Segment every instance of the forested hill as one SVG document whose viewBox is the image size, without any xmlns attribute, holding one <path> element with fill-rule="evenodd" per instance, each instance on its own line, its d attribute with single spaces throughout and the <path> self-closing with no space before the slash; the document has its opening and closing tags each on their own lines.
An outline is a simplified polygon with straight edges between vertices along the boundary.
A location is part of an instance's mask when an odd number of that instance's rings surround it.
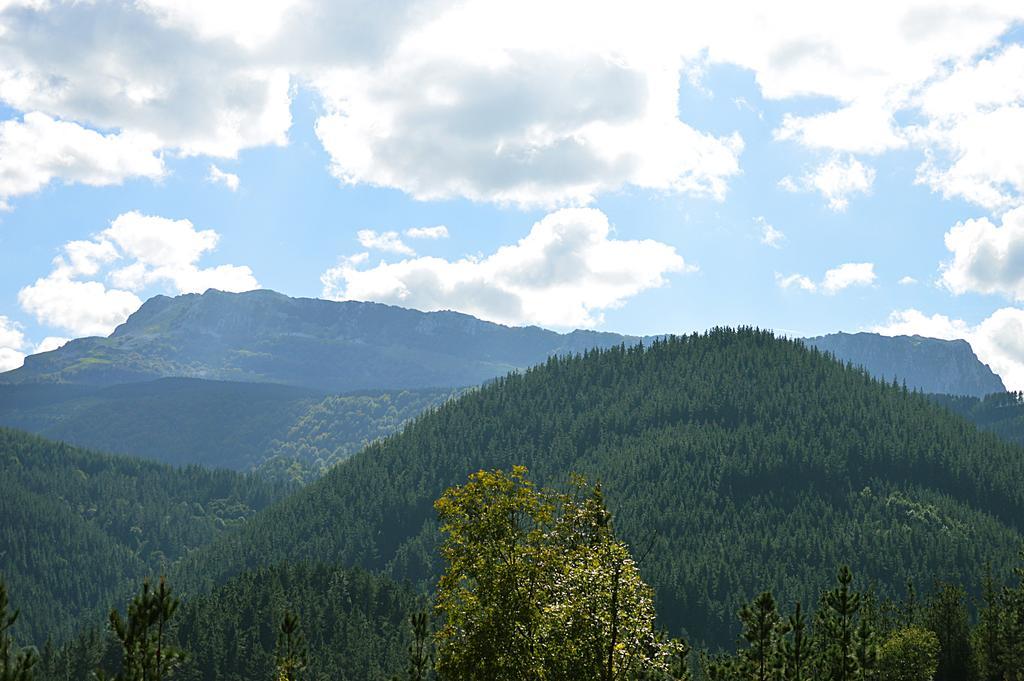
<svg viewBox="0 0 1024 681">
<path fill-rule="evenodd" d="M 18 635 L 39 644 L 50 634 L 57 639 L 72 632 L 79 614 L 104 612 L 142 577 L 166 569 L 185 554 L 211 541 L 215 536 L 242 522 L 286 493 L 287 488 L 225 470 L 212 471 L 196 467 L 175 470 L 169 466 L 95 453 L 0 427 L 0 575 L 19 599 Z"/>
<path fill-rule="evenodd" d="M 79 338 L 56 350 L 28 357 L 23 367 L 0 375 L 0 383 L 57 382 L 108 385 L 167 377 L 189 377 L 236 381 L 271 382 L 310 387 L 336 393 L 368 389 L 459 387 L 473 385 L 543 361 L 550 355 L 635 342 L 636 338 L 582 330 L 563 335 L 536 327 L 507 327 L 455 312 L 421 312 L 382 304 L 294 298 L 266 290 L 235 294 L 211 290 L 205 293 L 151 298 L 108 338 Z"/>
<path fill-rule="evenodd" d="M 171 378 L 103 387 L 57 383 L 0 385 L 0 424 L 111 453 L 135 455 L 175 465 L 194 464 L 245 471 L 255 471 L 268 478 L 307 481 L 318 478 L 326 469 L 363 448 L 369 441 L 396 431 L 408 420 L 458 393 L 452 389 L 429 389 L 337 395 L 286 385 Z"/>
<path fill-rule="evenodd" d="M 963 396 L 932 395 L 932 399 L 975 423 L 978 427 L 996 434 L 1006 441 L 1024 445 L 1024 391 L 993 394 L 982 398 Z"/>
<path fill-rule="evenodd" d="M 884 336 L 873 333 L 837 333 L 803 340 L 807 344 L 831 353 L 839 360 L 863 367 L 876 377 L 890 381 L 905 382 L 910 388 L 933 394 L 965 395 L 978 397 L 1005 392 L 1005 387 L 1000 377 L 978 359 L 967 340 L 943 340 L 918 336 Z"/>
<path fill-rule="evenodd" d="M 734 640 L 733 612 L 759 589 L 771 587 L 784 603 L 799 597 L 811 603 L 838 563 L 848 562 L 883 594 L 902 594 L 906 576 L 956 578 L 959 583 L 978 584 L 986 561 L 1000 574 L 1011 564 L 1022 542 L 1024 450 L 996 439 L 921 395 L 873 379 L 795 341 L 783 340 L 761 331 L 717 329 L 704 334 L 551 359 L 539 367 L 494 382 L 417 419 L 401 433 L 370 446 L 314 483 L 184 561 L 173 578 L 188 592 L 202 591 L 248 568 L 288 560 L 351 563 L 429 586 L 438 575 L 437 528 L 432 504 L 448 486 L 464 483 L 470 471 L 524 464 L 541 484 L 561 484 L 572 470 L 601 481 L 618 529 L 642 558 L 641 569 L 656 589 L 658 615 L 675 632 L 688 627 L 697 638 L 729 646 Z"/>
</svg>

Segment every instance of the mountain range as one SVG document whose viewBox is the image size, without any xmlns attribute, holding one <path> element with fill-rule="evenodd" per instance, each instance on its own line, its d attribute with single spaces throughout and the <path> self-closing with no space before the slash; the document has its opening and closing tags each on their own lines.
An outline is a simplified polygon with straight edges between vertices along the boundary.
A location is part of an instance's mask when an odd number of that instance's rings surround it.
<svg viewBox="0 0 1024 681">
<path fill-rule="evenodd" d="M 981 397 L 1007 391 L 1001 378 L 978 359 L 968 342 L 964 340 L 943 340 L 918 336 L 900 336 L 892 337 L 871 333 L 837 333 L 828 335 L 804 339 L 805 343 L 830 353 L 839 360 L 866 368 L 872 375 L 883 380 L 905 382 L 909 387 L 928 393 Z"/>
<path fill-rule="evenodd" d="M 0 384 L 52 383 L 105 386 L 171 377 L 274 383 L 304 387 L 325 393 L 471 386 L 542 362 L 551 356 L 651 341 L 655 338 L 580 330 L 562 334 L 536 327 L 508 327 L 450 311 L 428 313 L 375 303 L 293 298 L 268 290 L 234 293 L 210 290 L 205 293 L 151 298 L 108 337 L 76 338 L 59 349 L 27 357 L 24 366 L 0 375 Z M 978 359 L 965 341 L 839 333 L 804 340 L 885 380 L 896 379 L 924 392 L 980 396 L 1005 390 L 1000 378 Z"/>
<path fill-rule="evenodd" d="M 317 627 L 318 664 L 354 670 L 373 664 L 376 671 L 352 678 L 387 679 L 409 643 L 401 621 L 427 603 L 441 568 L 433 500 L 475 471 L 525 465 L 538 484 L 564 488 L 574 472 L 601 483 L 617 531 L 640 557 L 640 571 L 654 589 L 660 626 L 706 646 L 726 646 L 736 639 L 735 611 L 760 589 L 771 588 L 781 602 L 810 602 L 840 563 L 849 563 L 880 598 L 902 596 L 906 577 L 980 585 L 987 564 L 997 576 L 1008 575 L 1024 538 L 1024 448 L 1024 399 L 1007 392 L 965 343 L 858 335 L 798 340 L 747 327 L 652 338 L 504 327 L 453 313 L 424 313 L 378 305 L 293 299 L 270 292 L 153 298 L 109 338 L 82 339 L 35 357 L 0 379 L 0 423 L 111 452 L 157 459 L 175 467 L 93 452 L 0 427 L 0 510 L 4 518 L 0 571 L 25 604 L 25 637 L 32 642 L 71 640 L 62 654 L 85 670 L 106 653 L 104 638 L 88 628 L 144 574 L 166 573 L 184 599 L 185 622 L 173 633 L 193 651 L 191 679 L 256 678 L 272 663 L 274 639 L 265 628 L 287 603 Z M 956 395 L 925 395 L 917 384 L 938 361 L 962 365 L 941 384 Z M 364 386 L 376 374 L 389 384 Z"/>
</svg>

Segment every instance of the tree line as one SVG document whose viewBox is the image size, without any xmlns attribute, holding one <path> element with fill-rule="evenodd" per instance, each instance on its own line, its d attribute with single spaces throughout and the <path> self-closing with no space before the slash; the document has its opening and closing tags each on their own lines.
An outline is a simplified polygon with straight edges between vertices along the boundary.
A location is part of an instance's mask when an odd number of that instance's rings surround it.
<svg viewBox="0 0 1024 681">
<path fill-rule="evenodd" d="M 144 583 L 123 614 L 111 610 L 102 650 L 83 665 L 72 644 L 59 653 L 17 649 L 10 632 L 18 613 L 8 614 L 7 589 L 0 584 L 0 681 L 51 681 L 94 677 L 98 681 L 149 681 L 205 679 L 271 679 L 289 681 L 329 679 L 572 681 L 578 679 L 649 681 L 1017 681 L 1024 679 L 1024 555 L 1012 578 L 1001 583 L 990 575 L 984 582 L 978 608 L 973 608 L 963 584 L 939 584 L 923 597 L 909 581 L 903 600 L 880 599 L 870 585 L 859 585 L 849 566 L 839 566 L 834 584 L 810 604 L 781 605 L 770 590 L 762 592 L 737 611 L 741 633 L 731 650 L 692 647 L 687 640 L 664 633 L 656 615 L 654 592 L 642 577 L 642 566 L 657 542 L 634 551 L 618 537 L 601 488 L 576 477 L 566 492 L 536 486 L 523 467 L 474 473 L 465 484 L 449 488 L 434 504 L 444 537 L 439 553 L 444 565 L 431 606 L 399 585 L 366 573 L 290 567 L 264 571 L 262 580 L 273 574 L 277 585 L 300 581 L 320 607 L 300 615 L 281 591 L 238 588 L 233 595 L 198 609 L 173 597 L 166 580 Z M 391 639 L 375 652 L 376 664 L 360 668 L 340 661 L 356 657 L 364 666 L 368 632 L 389 630 Z M 323 630 L 337 629 L 346 618 L 362 636 L 326 651 Z M 207 607 L 225 607 L 233 603 L 241 618 L 217 634 Z M 222 637 L 229 631 L 245 637 L 243 619 L 252 618 L 257 639 L 240 646 Z M 247 597 L 277 600 L 276 607 L 259 610 L 240 606 Z M 252 665 L 243 667 L 237 652 L 247 650 Z M 352 608 L 353 600 L 376 610 Z"/>
</svg>

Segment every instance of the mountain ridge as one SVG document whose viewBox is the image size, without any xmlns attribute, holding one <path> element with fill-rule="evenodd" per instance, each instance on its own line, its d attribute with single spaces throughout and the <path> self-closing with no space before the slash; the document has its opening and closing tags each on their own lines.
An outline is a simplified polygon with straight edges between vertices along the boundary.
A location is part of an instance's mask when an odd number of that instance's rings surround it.
<svg viewBox="0 0 1024 681">
<path fill-rule="evenodd" d="M 358 391 L 467 387 L 541 363 L 551 356 L 578 353 L 592 349 L 651 342 L 660 336 L 634 336 L 588 330 L 560 333 L 535 326 L 505 326 L 453 311 L 424 312 L 379 303 L 295 298 L 266 289 L 230 294 L 211 289 L 202 294 L 151 297 L 107 338 L 93 337 L 73 340 L 56 350 L 27 357 L 22 368 L 0 374 L 0 383 L 30 384 L 51 382 L 75 385 L 107 386 L 174 377 L 298 386 L 334 394 Z M 838 333 L 803 339 L 804 343 L 832 353 L 836 359 L 862 366 L 879 379 L 901 381 L 922 392 L 977 396 L 1006 391 L 1001 379 L 977 358 L 967 341 L 948 341 L 912 336 L 888 337 L 870 333 Z"/>
<path fill-rule="evenodd" d="M 910 387 L 926 393 L 964 395 L 981 398 L 990 394 L 1007 392 L 1002 379 L 977 357 L 969 343 L 964 339 L 947 340 L 924 337 L 919 335 L 885 336 L 869 332 L 850 333 L 841 332 L 801 340 L 807 344 L 830 353 L 838 360 L 867 368 L 871 374 L 882 380 L 904 382 Z"/>
<path fill-rule="evenodd" d="M 640 341 L 638 337 L 584 330 L 561 334 L 538 327 L 507 327 L 453 311 L 423 312 L 378 303 L 292 298 L 266 289 L 237 294 L 211 290 L 203 294 L 151 298 L 108 337 L 75 339 L 57 350 L 27 357 L 23 367 L 0 375 L 0 382 L 12 383 L 45 381 L 107 385 L 175 376 L 221 380 L 282 383 L 336 392 L 378 389 L 461 387 L 475 384 L 542 362 L 547 356 Z"/>
</svg>

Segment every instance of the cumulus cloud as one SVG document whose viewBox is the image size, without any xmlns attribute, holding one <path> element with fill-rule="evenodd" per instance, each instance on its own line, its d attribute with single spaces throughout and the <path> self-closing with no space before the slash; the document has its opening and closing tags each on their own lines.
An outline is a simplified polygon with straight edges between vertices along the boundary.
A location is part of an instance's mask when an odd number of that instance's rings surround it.
<svg viewBox="0 0 1024 681">
<path fill-rule="evenodd" d="M 876 279 L 873 263 L 847 263 L 827 271 L 821 284 L 821 288 L 825 294 L 832 294 L 852 286 L 864 286 L 871 285 Z"/>
<path fill-rule="evenodd" d="M 0 315 L 0 372 L 12 370 L 19 367 L 23 364 L 27 342 L 21 326 L 4 315 Z"/>
<path fill-rule="evenodd" d="M 800 274 L 781 275 L 780 273 L 775 273 L 776 282 L 779 287 L 784 289 L 795 288 L 810 292 L 816 292 L 818 288 L 817 284 L 809 278 Z"/>
<path fill-rule="evenodd" d="M 927 123 L 910 129 L 915 139 L 929 151 L 926 160 L 918 169 L 918 181 L 927 184 L 947 197 L 959 197 L 993 210 L 1004 210 L 1021 205 L 1024 185 L 1024 143 L 1019 132 L 1024 126 L 1024 45 L 1010 45 L 990 58 L 960 66 L 945 78 L 930 85 L 923 93 L 921 109 L 928 119 Z"/>
<path fill-rule="evenodd" d="M 890 112 L 876 102 L 859 102 L 839 110 L 810 116 L 800 117 L 785 113 L 781 126 L 773 132 L 775 140 L 795 140 L 808 148 L 867 154 L 879 154 L 885 151 L 907 147 L 907 140 L 897 128 Z"/>
<path fill-rule="evenodd" d="M 65 329 L 76 335 L 104 335 L 109 333 L 141 305 L 140 293 L 150 286 L 160 284 L 177 293 L 202 292 L 209 288 L 233 291 L 251 290 L 259 286 L 247 266 L 222 265 L 206 268 L 197 266 L 201 257 L 216 247 L 220 235 L 212 230 L 196 230 L 190 221 L 143 215 L 134 211 L 120 215 L 104 230 L 91 239 L 68 242 L 54 259 L 52 272 L 20 290 L 18 300 L 23 309 L 36 317 L 39 322 Z M 87 278 L 97 276 L 106 271 L 105 281 Z"/>
<path fill-rule="evenodd" d="M 455 309 L 502 324 L 537 324 L 560 328 L 596 326 L 602 322 L 604 310 L 621 306 L 626 300 L 647 289 L 663 286 L 669 273 L 695 270 L 669 245 L 649 240 L 618 240 L 610 238 L 610 227 L 607 217 L 597 209 L 578 208 L 555 211 L 534 224 L 526 237 L 483 258 L 468 257 L 453 261 L 430 256 L 368 266 L 367 253 L 346 258 L 322 275 L 323 297 L 338 300 L 372 300 L 425 310 Z"/>
<path fill-rule="evenodd" d="M 126 179 L 137 177 L 156 179 L 163 177 L 165 170 L 163 159 L 158 152 L 159 142 L 152 136 L 132 133 L 102 134 L 72 122 L 56 120 L 42 113 L 34 112 L 23 115 L 22 120 L 12 119 L 0 122 L 0 203 L 7 203 L 10 198 L 35 192 L 57 178 L 67 183 L 80 183 L 95 186 L 120 184 Z"/>
<path fill-rule="evenodd" d="M 969 292 L 986 293 L 1000 293 L 1019 301 L 1024 300 L 1024 207 L 1006 212 L 998 226 L 986 218 L 971 219 L 956 224 L 945 236 L 945 245 L 953 255 L 952 261 L 944 263 L 941 268 L 941 283 L 953 293 L 960 294 Z"/>
<path fill-rule="evenodd" d="M 908 275 L 901 278 L 898 282 L 900 285 L 905 286 L 914 285 L 918 283 L 918 280 Z"/>
<path fill-rule="evenodd" d="M 772 225 L 762 216 L 758 216 L 754 220 L 761 228 L 761 243 L 773 248 L 781 248 L 781 242 L 785 239 L 785 234 Z"/>
<path fill-rule="evenodd" d="M 47 336 L 34 347 L 33 352 L 35 354 L 52 351 L 58 349 L 71 340 L 69 338 L 53 336 Z"/>
<path fill-rule="evenodd" d="M 449 238 L 449 233 L 447 228 L 444 224 L 430 227 L 410 228 L 405 231 L 406 236 L 411 238 L 434 239 Z"/>
<path fill-rule="evenodd" d="M 990 56 L 999 36 L 1024 17 L 1021 3 L 1009 0 L 962 5 L 910 0 L 843 6 L 794 0 L 761 6 L 735 0 L 709 6 L 641 0 L 636 3 L 450 1 L 288 0 L 272 3 L 143 0 L 133 3 L 0 3 L 0 102 L 20 113 L 33 112 L 138 141 L 138 152 L 233 157 L 242 149 L 287 142 L 294 87 L 311 86 L 323 99 L 315 129 L 331 159 L 331 170 L 341 181 L 394 187 L 420 198 L 458 197 L 523 205 L 580 204 L 603 192 L 629 186 L 721 198 L 738 170 L 742 141 L 736 134 L 713 135 L 695 128 L 677 108 L 680 77 L 699 84 L 701 71 L 719 63 L 752 71 L 763 98 L 779 101 L 807 96 L 832 99 L 836 109 L 811 116 L 786 116 L 775 135 L 826 152 L 872 154 L 913 144 L 932 154 L 920 177 L 938 190 L 990 205 L 1008 206 L 1020 192 L 1019 150 L 1011 149 L 1020 97 L 1009 92 L 992 102 L 991 89 L 965 98 L 964 111 L 949 112 L 943 92 L 973 82 L 1020 83 L 1014 54 Z M 902 112 L 923 114 L 915 133 L 897 123 Z"/>
<path fill-rule="evenodd" d="M 398 233 L 393 231 L 379 233 L 373 230 L 366 229 L 357 231 L 357 239 L 361 246 L 370 249 L 407 255 L 415 255 L 414 251 L 402 241 Z"/>
<path fill-rule="evenodd" d="M 977 356 L 1002 378 L 1007 388 L 1011 390 L 1024 390 L 1024 309 L 1009 307 L 997 310 L 976 325 L 940 314 L 927 315 L 916 309 L 893 311 L 885 324 L 877 326 L 872 330 L 885 335 L 916 335 L 945 339 L 963 339 L 968 341 Z"/>
<path fill-rule="evenodd" d="M 796 180 L 788 176 L 779 181 L 779 186 L 789 192 L 810 191 L 817 191 L 822 194 L 831 210 L 839 212 L 847 209 L 851 195 L 869 193 L 875 178 L 875 170 L 863 164 L 851 155 L 844 159 L 838 156 L 832 158 Z"/>
<path fill-rule="evenodd" d="M 833 295 L 847 288 L 854 286 L 867 286 L 873 284 L 876 279 L 873 263 L 846 263 L 826 271 L 821 281 L 817 283 L 802 274 L 793 274 L 786 276 L 776 273 L 775 277 L 777 285 L 783 289 L 796 288 L 809 292 L 820 292 L 826 295 Z"/>
<path fill-rule="evenodd" d="M 399 189 L 419 199 L 465 198 L 524 206 L 589 203 L 597 193 L 630 186 L 724 198 L 728 179 L 739 172 L 738 158 L 744 144 L 738 134 L 719 138 L 696 130 L 677 118 L 678 71 L 652 72 L 597 54 L 565 55 L 554 53 L 541 56 L 514 52 L 496 60 L 478 61 L 471 55 L 434 54 L 440 37 L 414 41 L 415 48 L 379 69 L 333 72 L 315 81 L 330 110 L 316 122 L 316 133 L 331 157 L 331 172 L 345 184 L 363 183 Z"/>
<path fill-rule="evenodd" d="M 222 170 L 214 164 L 210 164 L 206 181 L 216 184 L 222 184 L 232 192 L 237 191 L 240 185 L 240 179 L 238 175 L 228 172 Z"/>
</svg>

